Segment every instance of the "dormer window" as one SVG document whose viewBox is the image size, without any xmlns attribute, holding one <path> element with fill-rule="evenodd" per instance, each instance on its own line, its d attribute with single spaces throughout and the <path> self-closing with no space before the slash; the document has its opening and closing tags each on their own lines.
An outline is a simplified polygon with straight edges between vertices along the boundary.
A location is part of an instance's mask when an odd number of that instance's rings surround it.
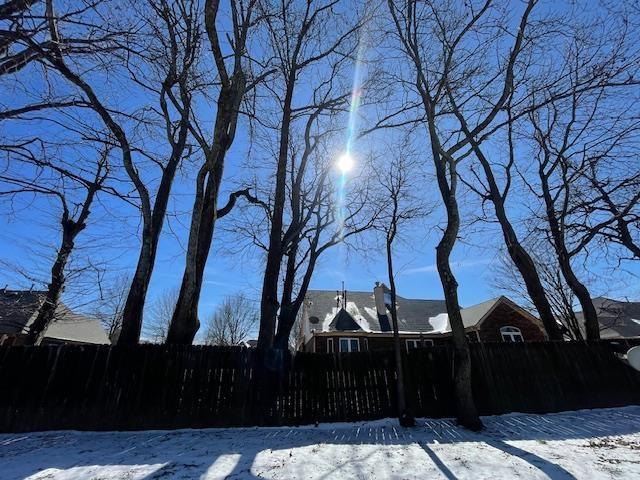
<svg viewBox="0 0 640 480">
<path fill-rule="evenodd" d="M 524 342 L 523 336 L 520 329 L 516 327 L 510 326 L 506 326 L 499 329 L 501 334 L 503 342 Z"/>
</svg>

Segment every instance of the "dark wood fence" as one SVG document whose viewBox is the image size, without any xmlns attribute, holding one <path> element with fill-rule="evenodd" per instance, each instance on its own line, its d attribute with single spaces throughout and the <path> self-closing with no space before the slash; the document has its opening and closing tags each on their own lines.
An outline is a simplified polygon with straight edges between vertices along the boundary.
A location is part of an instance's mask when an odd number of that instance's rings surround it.
<svg viewBox="0 0 640 480">
<path fill-rule="evenodd" d="M 396 401 L 393 352 L 366 352 L 346 354 L 322 354 L 300 353 L 282 362 L 260 357 L 253 349 L 193 346 L 189 347 L 143 345 L 136 347 L 79 346 L 39 347 L 0 347 L 0 431 L 11 432 L 56 429 L 100 430 L 107 429 L 146 429 L 256 425 L 293 425 L 319 422 L 352 421 L 395 416 Z M 574 409 L 618 406 L 640 403 L 640 374 L 624 364 L 607 344 L 555 343 L 527 343 L 523 344 L 472 344 L 474 394 L 481 415 L 511 412 L 548 412 Z M 416 416 L 433 417 L 454 416 L 453 372 L 452 353 L 448 347 L 430 347 L 405 354 L 408 404 Z"/>
</svg>

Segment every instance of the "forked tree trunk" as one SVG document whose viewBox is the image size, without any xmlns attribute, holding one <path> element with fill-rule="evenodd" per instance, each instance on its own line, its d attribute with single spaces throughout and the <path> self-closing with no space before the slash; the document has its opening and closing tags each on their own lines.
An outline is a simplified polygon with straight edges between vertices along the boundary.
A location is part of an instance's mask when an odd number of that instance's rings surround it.
<svg viewBox="0 0 640 480">
<path fill-rule="evenodd" d="M 280 131 L 280 139 L 274 196 L 273 211 L 271 221 L 266 263 L 263 279 L 260 312 L 260 324 L 257 348 L 262 349 L 273 348 L 276 331 L 276 321 L 279 307 L 278 296 L 278 286 L 283 255 L 283 248 L 282 241 L 284 218 L 284 209 L 286 198 L 286 185 L 287 165 L 289 149 L 289 134 L 292 114 L 291 107 L 294 92 L 295 78 L 295 69 L 292 69 L 287 80 L 287 88 L 283 104 L 283 110 Z M 278 343 L 283 343 L 281 338 Z"/>
<path fill-rule="evenodd" d="M 25 345 L 39 345 L 45 337 L 47 329 L 55 317 L 55 313 L 65 286 L 65 270 L 70 256 L 75 246 L 75 241 L 79 233 L 86 229 L 86 222 L 90 214 L 90 210 L 97 191 L 100 189 L 106 175 L 100 177 L 105 165 L 101 162 L 96 173 L 94 182 L 87 187 L 87 193 L 76 221 L 71 218 L 65 201 L 63 199 L 63 212 L 61 221 L 62 233 L 62 239 L 60 248 L 57 253 L 56 258 L 51 270 L 51 278 L 43 304 L 39 308 L 36 318 L 30 327 L 25 340 Z M 106 161 L 106 153 L 103 161 Z"/>
<path fill-rule="evenodd" d="M 547 176 L 541 168 L 540 174 L 542 193 L 545 202 L 547 219 L 549 226 L 554 247 L 562 274 L 569 287 L 577 297 L 582 308 L 586 335 L 586 340 L 600 340 L 600 331 L 597 313 L 589 292 L 585 285 L 576 276 L 571 265 L 571 257 L 566 246 L 564 235 L 559 222 L 555 209 L 555 205 L 550 188 Z"/>
<path fill-rule="evenodd" d="M 65 284 L 65 269 L 74 246 L 74 239 L 79 231 L 76 232 L 73 225 L 65 226 L 63 222 L 63 238 L 61 246 L 57 253 L 56 259 L 51 270 L 51 277 L 44 300 L 39 309 L 36 317 L 34 321 L 30 326 L 25 339 L 25 345 L 39 345 L 45 337 L 47 328 L 55 320 L 55 313 L 59 303 Z"/>
<path fill-rule="evenodd" d="M 200 206 L 194 206 L 194 212 L 200 211 L 198 217 L 192 221 L 198 224 L 192 226 L 187 254 L 187 264 L 183 277 L 177 303 L 174 311 L 166 340 L 166 344 L 191 344 L 199 328 L 198 307 L 202 285 L 204 272 L 210 249 L 216 220 L 217 206 L 217 201 L 223 170 L 223 162 L 217 162 L 214 171 L 208 175 Z"/>
<path fill-rule="evenodd" d="M 463 131 L 483 169 L 487 180 L 489 197 L 494 206 L 496 216 L 501 228 L 508 253 L 523 278 L 528 293 L 542 321 L 549 339 L 559 341 L 563 340 L 562 334 L 554 315 L 536 267 L 534 261 L 520 242 L 514 229 L 507 215 L 505 207 L 505 199 L 509 186 L 502 194 L 497 182 L 490 163 L 479 144 L 471 133 L 466 120 L 458 108 L 453 98 L 449 96 L 456 116 L 460 122 Z M 512 149 L 510 129 L 509 134 L 509 148 Z"/>
<path fill-rule="evenodd" d="M 236 67 L 228 85 L 222 87 L 218 99 L 218 108 L 214 127 L 212 144 L 207 153 L 205 163 L 198 173 L 196 183 L 196 192 L 192 214 L 186 257 L 186 263 L 178 299 L 172 318 L 166 341 L 167 344 L 191 344 L 199 328 L 198 307 L 202 286 L 204 271 L 208 259 L 217 216 L 217 202 L 224 169 L 225 157 L 234 140 L 241 102 L 246 92 L 246 76 L 240 67 Z"/>
</svg>

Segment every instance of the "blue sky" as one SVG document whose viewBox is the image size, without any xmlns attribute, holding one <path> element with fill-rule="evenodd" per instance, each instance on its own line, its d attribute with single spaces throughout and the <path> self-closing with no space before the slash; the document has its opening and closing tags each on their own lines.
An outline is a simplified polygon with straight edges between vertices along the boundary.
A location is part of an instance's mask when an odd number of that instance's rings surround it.
<svg viewBox="0 0 640 480">
<path fill-rule="evenodd" d="M 52 256 L 59 243 L 57 224 L 58 207 L 53 200 L 24 196 L 2 202 L 0 219 L 0 248 L 4 265 L 0 265 L 0 285 L 12 288 L 28 288 L 34 280 L 37 288 L 43 288 Z M 115 276 L 132 273 L 137 258 L 139 243 L 139 218 L 136 211 L 122 201 L 101 194 L 88 229 L 80 234 L 76 263 L 85 266 L 90 262 L 107 271 L 106 283 Z M 224 296 L 243 291 L 253 298 L 259 298 L 262 279 L 262 253 L 255 249 L 232 255 L 226 247 L 239 241 L 223 228 L 230 218 L 223 218 L 218 224 L 206 271 L 200 306 L 201 318 L 209 315 Z M 502 238 L 496 224 L 464 224 L 460 239 L 452 257 L 452 265 L 458 279 L 460 303 L 469 306 L 499 294 L 492 285 L 493 267 L 499 257 Z M 403 297 L 439 299 L 443 298 L 435 263 L 435 247 L 440 235 L 438 225 L 443 215 L 442 208 L 438 208 L 434 217 L 415 224 L 406 231 L 405 241 L 397 245 L 395 259 L 398 291 Z M 149 306 L 164 292 L 179 286 L 184 265 L 184 249 L 193 195 L 193 167 L 199 163 L 197 158 L 187 162 L 176 180 L 148 298 Z M 326 251 L 316 270 L 310 288 L 338 290 L 344 280 L 346 290 L 372 290 L 375 281 L 387 281 L 383 249 L 371 247 L 360 252 L 340 246 Z M 596 279 L 590 283 L 593 295 L 606 294 L 615 297 L 640 298 L 637 279 L 640 273 L 637 263 L 624 262 L 619 266 L 597 257 L 586 268 L 588 275 Z M 152 101 L 131 86 L 115 70 L 107 74 L 94 74 L 92 80 L 110 104 L 133 112 Z M 39 134 L 58 141 L 57 154 L 66 155 L 73 161 L 73 155 L 86 156 L 92 152 L 78 151 L 66 145 L 61 128 L 46 120 L 0 124 L 0 135 L 23 137 Z M 220 203 L 224 203 L 229 192 L 247 178 L 246 156 L 249 151 L 247 123 L 241 121 L 235 143 L 228 155 Z M 66 299 L 82 308 L 96 295 L 95 275 L 90 271 L 69 288 Z M 24 104 L 29 92 L 44 86 L 37 70 L 29 71 L 27 84 L 7 84 L 5 105 Z M 469 221 L 481 210 L 478 200 L 468 193 L 461 193 L 460 204 L 464 220 Z M 526 200 L 519 199 L 514 192 L 514 201 L 508 205 L 515 225 L 527 219 Z M 384 141 L 384 136 L 353 143 L 355 158 L 373 143 Z M 424 183 L 423 194 L 437 201 L 438 193 L 436 183 L 432 180 Z M 158 173 L 147 165 L 142 172 L 151 186 L 156 184 Z M 155 140 L 139 132 L 135 141 L 152 145 Z M 344 115 L 344 136 L 346 145 L 350 120 Z M 428 152 L 422 133 L 417 145 Z M 424 168 L 430 172 L 430 157 L 424 156 Z M 198 106 L 206 116 L 209 105 L 203 103 Z M 131 190 L 121 178 L 118 185 L 126 190 Z M 83 121 L 92 122 L 88 116 Z"/>
</svg>

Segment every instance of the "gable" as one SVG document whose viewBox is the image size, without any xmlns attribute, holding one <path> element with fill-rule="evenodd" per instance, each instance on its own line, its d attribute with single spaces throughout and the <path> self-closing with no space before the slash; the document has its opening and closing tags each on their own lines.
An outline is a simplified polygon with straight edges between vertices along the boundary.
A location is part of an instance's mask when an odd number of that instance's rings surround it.
<svg viewBox="0 0 640 480">
<path fill-rule="evenodd" d="M 342 307 L 335 316 L 331 322 L 329 326 L 331 330 L 344 331 L 350 331 L 363 330 L 360 326 L 348 312 Z"/>
</svg>

